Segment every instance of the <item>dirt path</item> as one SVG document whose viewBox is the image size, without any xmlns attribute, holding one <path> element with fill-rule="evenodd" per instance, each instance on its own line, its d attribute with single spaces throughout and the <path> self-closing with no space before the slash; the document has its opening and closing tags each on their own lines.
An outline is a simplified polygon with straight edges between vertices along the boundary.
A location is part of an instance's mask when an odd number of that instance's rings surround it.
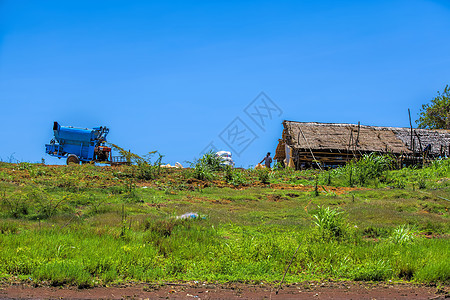
<svg viewBox="0 0 450 300">
<path fill-rule="evenodd" d="M 405 284 L 379 284 L 344 282 L 338 282 L 328 283 L 301 283 L 284 286 L 276 295 L 277 287 L 268 285 L 228 284 L 221 285 L 205 284 L 169 284 L 162 286 L 143 284 L 126 286 L 104 287 L 99 287 L 87 289 L 79 289 L 75 287 L 33 287 L 27 284 L 3 285 L 0 289 L 0 299 L 194 299 L 326 299 L 443 299 L 450 298 L 450 286 L 440 288 Z"/>
</svg>

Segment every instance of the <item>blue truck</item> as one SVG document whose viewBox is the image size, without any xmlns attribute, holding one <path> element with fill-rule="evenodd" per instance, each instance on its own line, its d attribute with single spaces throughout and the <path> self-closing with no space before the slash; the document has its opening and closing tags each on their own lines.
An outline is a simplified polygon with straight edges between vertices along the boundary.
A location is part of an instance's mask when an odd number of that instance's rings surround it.
<svg viewBox="0 0 450 300">
<path fill-rule="evenodd" d="M 58 122 L 54 122 L 53 126 L 54 138 L 49 142 L 51 143 L 45 145 L 46 149 L 46 153 L 52 156 L 60 158 L 66 158 L 67 164 L 75 164 L 93 162 L 107 163 L 112 164 L 113 160 L 111 149 L 110 147 L 105 146 L 106 140 L 109 130 L 107 127 L 96 127 L 91 129 L 87 128 L 80 128 L 69 126 L 61 126 Z"/>
</svg>

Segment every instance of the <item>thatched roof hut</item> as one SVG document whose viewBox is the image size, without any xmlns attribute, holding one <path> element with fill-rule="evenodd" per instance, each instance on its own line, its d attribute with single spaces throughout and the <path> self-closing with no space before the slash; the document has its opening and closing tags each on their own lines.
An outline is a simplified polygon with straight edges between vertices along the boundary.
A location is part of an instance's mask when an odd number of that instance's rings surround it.
<svg viewBox="0 0 450 300">
<path fill-rule="evenodd" d="M 295 159 L 295 165 L 312 163 L 314 161 L 319 161 L 325 165 L 337 165 L 342 164 L 355 157 L 374 152 L 379 153 L 388 153 L 398 156 L 421 156 L 428 145 L 426 154 L 431 157 L 449 155 L 450 135 L 450 130 L 434 130 L 418 129 L 402 128 L 369 126 L 352 124 L 306 122 L 283 121 L 284 129 L 274 158 L 281 162 L 287 157 Z"/>
</svg>

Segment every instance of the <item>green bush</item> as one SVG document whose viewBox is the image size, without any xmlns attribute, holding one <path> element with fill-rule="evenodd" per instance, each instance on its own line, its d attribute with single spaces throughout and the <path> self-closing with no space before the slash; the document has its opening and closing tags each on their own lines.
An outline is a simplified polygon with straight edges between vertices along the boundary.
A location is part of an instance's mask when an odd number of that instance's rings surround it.
<svg viewBox="0 0 450 300">
<path fill-rule="evenodd" d="M 247 181 L 243 173 L 239 170 L 234 169 L 230 166 L 227 166 L 225 169 L 225 173 L 224 177 L 227 182 L 228 183 L 236 187 L 239 186 L 248 184 L 247 183 Z"/>
<path fill-rule="evenodd" d="M 269 184 L 270 182 L 270 177 L 269 172 L 271 172 L 267 169 L 260 169 L 262 170 L 258 170 L 258 178 L 261 183 L 265 184 Z"/>
<path fill-rule="evenodd" d="M 345 177 L 348 185 L 352 187 L 355 183 L 363 186 L 367 185 L 369 181 L 374 180 L 377 182 L 384 179 L 385 172 L 393 168 L 395 162 L 394 158 L 389 155 L 380 155 L 373 153 L 363 155 L 360 159 L 356 161 L 352 160 L 344 166 L 336 169 L 330 172 L 330 176 L 328 176 L 327 181 L 331 183 L 331 175 L 334 175 L 334 177 Z"/>
<path fill-rule="evenodd" d="M 197 164 L 193 170 L 192 175 L 192 176 L 197 179 L 205 181 L 210 181 L 214 179 L 215 177 L 215 175 L 211 169 L 204 165 L 200 164 Z"/>
<path fill-rule="evenodd" d="M 313 222 L 317 227 L 320 237 L 323 240 L 328 241 L 332 239 L 342 240 L 347 233 L 348 224 L 341 211 L 327 207 L 319 206 L 317 212 L 313 216 Z"/>
<path fill-rule="evenodd" d="M 1 197 L 1 204 L 2 212 L 5 216 L 9 217 L 16 218 L 16 219 L 25 217 L 29 215 L 33 208 L 33 205 L 28 202 L 26 197 L 21 193 L 16 193 L 7 195 L 5 191 Z"/>
<path fill-rule="evenodd" d="M 145 159 L 139 160 L 137 162 L 137 173 L 136 177 L 139 179 L 147 180 L 151 180 L 157 178 L 161 173 L 161 167 L 163 155 L 157 152 L 150 152 L 151 153 L 147 154 Z M 151 158 L 153 154 L 154 154 L 157 153 L 159 156 L 155 161 L 154 163 L 151 163 Z"/>
<path fill-rule="evenodd" d="M 226 167 L 223 164 L 223 159 L 212 151 L 206 153 L 199 159 L 195 163 L 191 164 L 193 168 L 192 176 L 197 179 L 207 181 L 214 180 L 215 176 L 214 172 L 222 170 Z"/>
<path fill-rule="evenodd" d="M 199 158 L 195 164 L 195 167 L 200 165 L 210 170 L 211 171 L 219 171 L 224 169 L 226 165 L 223 165 L 223 159 L 211 150 L 207 153 L 205 153 L 200 159 Z"/>
<path fill-rule="evenodd" d="M 419 177 L 418 182 L 418 188 L 421 189 L 425 189 L 426 187 L 426 181 L 424 177 Z"/>
<path fill-rule="evenodd" d="M 406 224 L 396 227 L 390 236 L 390 240 L 395 244 L 398 244 L 402 245 L 410 243 L 414 241 L 415 239 L 415 231 L 413 228 Z"/>
</svg>

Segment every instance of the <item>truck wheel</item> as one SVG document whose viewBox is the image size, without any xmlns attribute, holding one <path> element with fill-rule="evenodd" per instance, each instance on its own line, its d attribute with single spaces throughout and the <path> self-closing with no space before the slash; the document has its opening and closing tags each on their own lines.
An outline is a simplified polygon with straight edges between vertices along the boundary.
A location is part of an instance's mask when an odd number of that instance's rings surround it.
<svg viewBox="0 0 450 300">
<path fill-rule="evenodd" d="M 79 159 L 76 155 L 72 154 L 68 156 L 67 161 L 67 165 L 72 164 L 79 164 Z"/>
</svg>

